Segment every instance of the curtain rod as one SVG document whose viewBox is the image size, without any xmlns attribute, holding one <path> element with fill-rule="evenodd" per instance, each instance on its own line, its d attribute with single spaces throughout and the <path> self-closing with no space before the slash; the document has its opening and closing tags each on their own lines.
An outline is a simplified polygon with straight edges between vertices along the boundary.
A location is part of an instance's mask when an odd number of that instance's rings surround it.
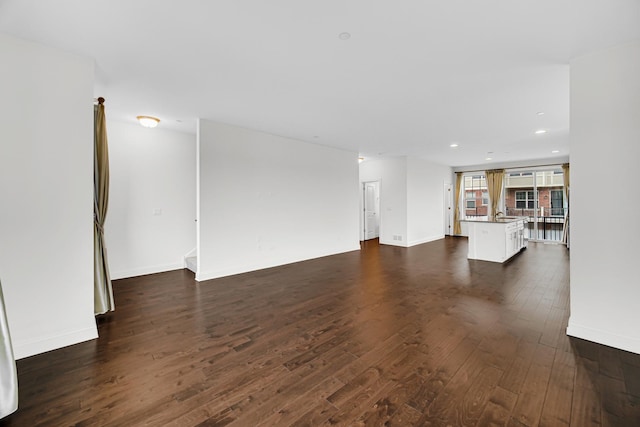
<svg viewBox="0 0 640 427">
<path fill-rule="evenodd" d="M 567 162 L 560 162 L 562 163 L 544 164 L 535 165 L 519 166 L 512 167 L 498 168 L 500 169 L 504 169 L 505 171 L 508 169 L 517 169 L 536 168 L 540 167 L 561 166 Z M 458 172 L 467 173 L 484 172 L 487 170 L 492 170 L 496 168 L 487 168 L 489 169 L 477 170 L 459 170 L 454 172 Z"/>
</svg>

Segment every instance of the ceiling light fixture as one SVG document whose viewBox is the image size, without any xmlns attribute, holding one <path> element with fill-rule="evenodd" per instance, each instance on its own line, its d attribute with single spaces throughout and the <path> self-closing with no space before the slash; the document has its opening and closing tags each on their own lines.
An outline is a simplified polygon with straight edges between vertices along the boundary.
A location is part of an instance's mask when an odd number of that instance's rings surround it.
<svg viewBox="0 0 640 427">
<path fill-rule="evenodd" d="M 554 154 L 558 153 L 561 151 L 559 150 L 552 150 L 551 152 Z"/>
<path fill-rule="evenodd" d="M 364 157 L 359 157 L 358 160 L 359 163 L 361 163 L 365 160 Z"/>
<path fill-rule="evenodd" d="M 536 129 L 535 134 L 539 135 L 541 134 L 545 134 L 547 131 L 543 129 L 539 129 L 541 130 L 537 130 Z"/>
<path fill-rule="evenodd" d="M 449 147 L 453 148 L 457 148 L 459 145 L 457 143 L 453 143 L 449 145 L 451 146 Z"/>
<path fill-rule="evenodd" d="M 338 36 L 340 40 L 346 40 L 350 39 L 351 35 L 351 34 L 347 32 L 343 32 L 338 35 Z"/>
<path fill-rule="evenodd" d="M 540 111 L 536 113 L 538 116 L 541 116 L 545 114 L 544 112 Z"/>
<path fill-rule="evenodd" d="M 150 116 L 137 116 L 136 118 L 143 127 L 152 128 L 156 127 L 160 121 L 158 118 Z"/>
<path fill-rule="evenodd" d="M 490 157 L 486 157 L 485 160 L 488 161 L 492 160 L 492 158 Z"/>
</svg>

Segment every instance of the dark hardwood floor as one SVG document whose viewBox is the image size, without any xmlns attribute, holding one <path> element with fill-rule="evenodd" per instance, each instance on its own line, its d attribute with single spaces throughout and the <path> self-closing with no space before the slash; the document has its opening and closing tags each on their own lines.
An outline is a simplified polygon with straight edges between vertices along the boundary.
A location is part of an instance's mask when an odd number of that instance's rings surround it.
<svg viewBox="0 0 640 427">
<path fill-rule="evenodd" d="M 449 238 L 407 249 L 368 243 L 359 251 L 201 283 L 185 270 L 114 281 L 117 311 L 99 319 L 99 339 L 18 361 L 20 401 L 19 411 L 0 422 L 1 426 L 166 426 L 309 426 L 324 425 L 425 426 L 640 426 L 640 356 L 565 336 L 569 307 L 569 253 L 563 246 L 534 244 L 506 265 L 466 260 L 467 240 Z"/>
</svg>

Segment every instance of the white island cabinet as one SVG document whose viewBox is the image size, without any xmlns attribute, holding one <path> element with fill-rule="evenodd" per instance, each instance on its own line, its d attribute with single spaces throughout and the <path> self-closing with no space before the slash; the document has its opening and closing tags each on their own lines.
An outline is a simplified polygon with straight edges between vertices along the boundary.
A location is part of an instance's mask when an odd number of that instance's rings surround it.
<svg viewBox="0 0 640 427">
<path fill-rule="evenodd" d="M 524 236 L 524 231 L 526 218 L 514 217 L 503 217 L 495 219 L 468 219 L 463 221 L 467 223 L 468 229 L 468 258 L 473 259 L 503 263 L 518 253 L 527 246 L 527 241 Z"/>
</svg>

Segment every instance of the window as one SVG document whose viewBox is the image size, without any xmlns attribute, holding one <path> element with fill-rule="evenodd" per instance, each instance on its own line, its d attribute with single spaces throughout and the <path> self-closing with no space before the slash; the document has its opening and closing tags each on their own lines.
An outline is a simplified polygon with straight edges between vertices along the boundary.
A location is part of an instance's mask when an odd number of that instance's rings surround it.
<svg viewBox="0 0 640 427">
<path fill-rule="evenodd" d="M 485 176 L 476 174 L 478 175 L 468 175 L 464 176 L 464 200 L 465 216 L 476 217 L 487 216 L 488 194 Z"/>
<path fill-rule="evenodd" d="M 564 216 L 564 199 L 563 190 L 551 190 L 551 216 Z"/>
<path fill-rule="evenodd" d="M 466 191 L 465 194 L 465 204 L 467 209 L 475 209 L 476 207 L 476 200 L 475 191 Z"/>
<path fill-rule="evenodd" d="M 515 194 L 516 204 L 516 208 L 521 209 L 535 209 L 535 204 L 534 191 L 516 191 Z"/>
</svg>

